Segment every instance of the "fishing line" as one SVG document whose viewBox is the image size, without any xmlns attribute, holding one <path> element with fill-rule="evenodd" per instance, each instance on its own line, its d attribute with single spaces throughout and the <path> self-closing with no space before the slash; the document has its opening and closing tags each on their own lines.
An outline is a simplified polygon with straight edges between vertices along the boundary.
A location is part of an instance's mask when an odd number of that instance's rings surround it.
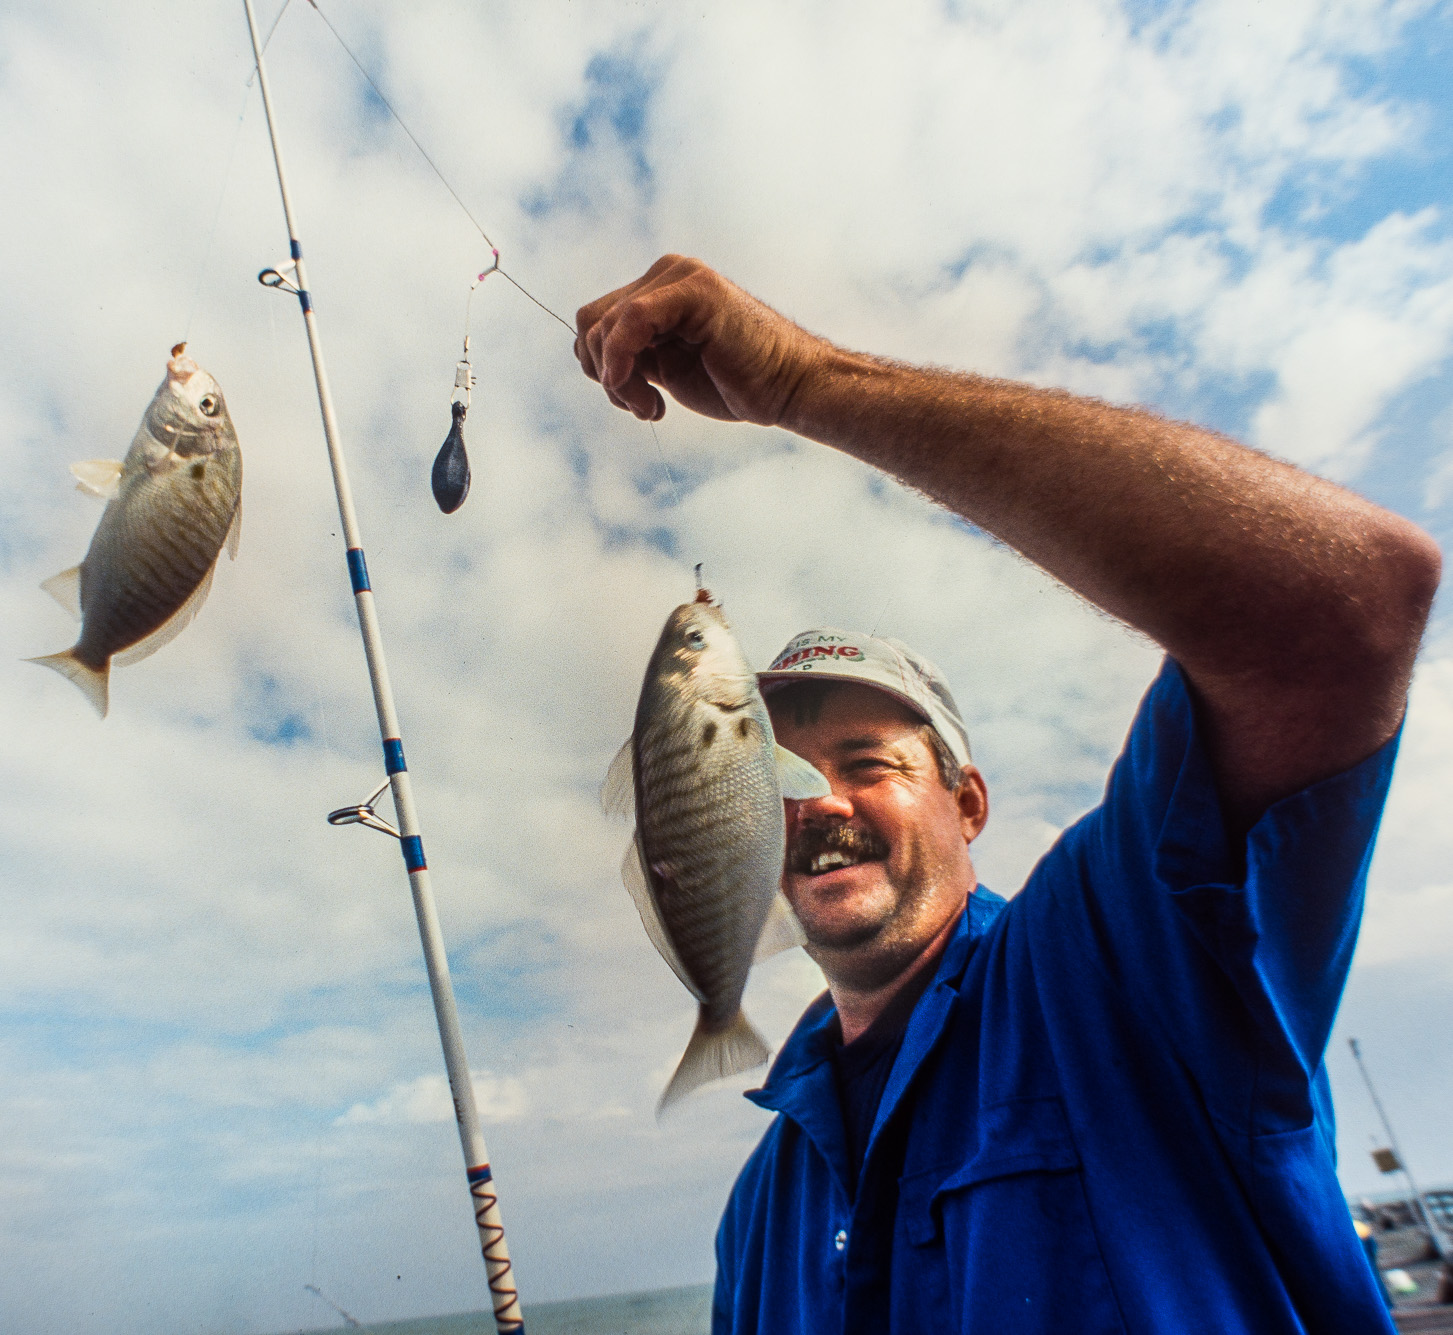
<svg viewBox="0 0 1453 1335">
<path fill-rule="evenodd" d="M 659 456 L 672 490 L 676 508 L 681 509 L 681 495 L 669 465 L 653 420 L 648 424 L 656 444 Z"/>
<path fill-rule="evenodd" d="M 498 249 L 481 224 L 442 172 L 434 160 L 417 137 L 404 121 L 367 69 L 352 50 L 315 0 L 308 0 L 311 6 L 322 20 L 393 118 L 413 143 L 436 176 L 456 202 L 495 255 L 497 271 L 526 297 L 575 336 L 575 327 L 538 299 L 498 264 Z"/>
<path fill-rule="evenodd" d="M 477 279 L 470 289 L 471 301 L 474 288 L 489 273 L 497 272 L 523 295 L 575 337 L 577 332 L 574 326 L 530 292 L 500 264 L 499 249 L 419 139 L 410 128 L 368 70 L 321 8 L 317 0 L 307 0 L 394 120 L 409 138 L 425 161 L 491 250 L 494 258 L 494 265 Z M 681 495 L 653 421 L 651 431 L 678 510 L 681 503 Z M 466 479 L 462 488 L 446 494 L 447 499 L 455 501 L 453 509 L 461 502 L 469 484 Z M 449 451 L 456 430 L 452 427 L 450 435 L 441 451 L 442 458 L 448 451 L 462 456 L 462 437 L 457 450 Z M 463 364 L 467 374 L 468 307 L 466 321 L 466 354 Z M 461 415 L 455 414 L 455 428 Z"/>
<path fill-rule="evenodd" d="M 208 232 L 193 298 L 186 322 L 183 343 L 191 340 L 191 329 L 197 313 L 210 265 L 212 250 L 244 122 L 251 90 L 244 95 L 224 173 L 221 187 Z"/>
<path fill-rule="evenodd" d="M 256 72 L 255 61 L 246 82 L 229 153 L 203 254 L 191 307 L 186 322 L 183 342 L 189 342 L 191 333 L 210 265 L 212 250 L 231 175 L 250 98 L 252 85 Z M 288 7 L 290 0 L 283 0 L 283 4 L 268 30 L 263 42 L 264 52 Z"/>
</svg>

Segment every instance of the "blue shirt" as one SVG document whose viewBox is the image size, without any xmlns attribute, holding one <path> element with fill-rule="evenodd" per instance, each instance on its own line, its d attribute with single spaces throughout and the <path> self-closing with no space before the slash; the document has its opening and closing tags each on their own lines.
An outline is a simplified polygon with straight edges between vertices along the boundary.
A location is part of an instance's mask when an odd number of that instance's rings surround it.
<svg viewBox="0 0 1453 1335">
<path fill-rule="evenodd" d="M 1370 855 L 1395 756 L 1396 738 L 1356 767 L 1276 803 L 1234 846 L 1227 833 L 1184 676 L 1168 661 L 1141 706 L 1100 806 L 1063 833 L 1010 903 L 979 888 L 914 1012 L 879 1105 L 860 1174 L 852 1185 L 831 1057 L 836 1015 L 826 994 L 808 1008 L 753 1100 L 779 1114 L 738 1177 L 718 1233 L 713 1332 L 1000 1334 L 1393 1332 L 1335 1176 L 1331 1099 L 1322 1057 L 1353 951 Z"/>
</svg>

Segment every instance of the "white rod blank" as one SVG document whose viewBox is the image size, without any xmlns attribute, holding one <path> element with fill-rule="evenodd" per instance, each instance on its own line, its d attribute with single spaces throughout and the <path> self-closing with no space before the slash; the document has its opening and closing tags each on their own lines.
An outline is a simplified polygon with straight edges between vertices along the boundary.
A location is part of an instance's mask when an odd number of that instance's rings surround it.
<svg viewBox="0 0 1453 1335">
<path fill-rule="evenodd" d="M 407 772 L 386 661 L 311 298 L 278 139 L 275 117 L 252 0 L 244 2 L 289 238 L 299 300 L 304 319 L 358 617 L 398 825 L 431 990 L 497 1328 L 501 1335 L 521 1335 L 523 1322 L 485 1143 L 482 1134 L 441 932 Z"/>
</svg>

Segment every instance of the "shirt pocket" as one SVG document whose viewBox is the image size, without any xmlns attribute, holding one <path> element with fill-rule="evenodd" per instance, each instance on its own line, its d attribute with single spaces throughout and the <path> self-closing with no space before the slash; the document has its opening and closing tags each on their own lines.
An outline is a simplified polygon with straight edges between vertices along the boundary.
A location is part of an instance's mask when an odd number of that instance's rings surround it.
<svg viewBox="0 0 1453 1335">
<path fill-rule="evenodd" d="M 1073 1330 L 1079 1335 L 1123 1335 L 1124 1328 L 1088 1211 L 1079 1158 L 1059 1098 L 1018 1099 L 981 1109 L 976 1145 L 968 1159 L 905 1177 L 900 1185 L 900 1220 L 907 1245 L 895 1259 L 894 1306 L 904 1326 L 921 1325 L 932 1307 L 938 1310 L 931 1328 L 967 1331 L 1003 1330 L 1025 1335 Z"/>
</svg>

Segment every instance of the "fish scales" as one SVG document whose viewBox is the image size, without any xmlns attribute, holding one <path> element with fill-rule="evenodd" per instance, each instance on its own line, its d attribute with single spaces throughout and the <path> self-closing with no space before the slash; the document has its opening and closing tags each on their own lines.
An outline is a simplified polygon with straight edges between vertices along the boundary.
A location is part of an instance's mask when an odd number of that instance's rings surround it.
<svg viewBox="0 0 1453 1335">
<path fill-rule="evenodd" d="M 707 997 L 708 1020 L 720 1025 L 736 1014 L 755 943 L 776 891 L 784 848 L 770 838 L 763 849 L 739 838 L 739 827 L 781 823 L 781 798 L 769 749 L 762 745 L 765 717 L 751 720 L 753 737 L 743 739 L 736 728 L 719 726 L 715 738 L 703 750 L 692 738 L 691 722 L 718 710 L 710 703 L 696 704 L 683 728 L 653 701 L 645 711 L 667 725 L 649 726 L 641 741 L 641 811 L 651 813 L 641 826 L 647 860 L 658 878 L 658 898 L 685 966 Z"/>
<path fill-rule="evenodd" d="M 697 1027 L 659 1106 L 663 1109 L 698 1085 L 766 1061 L 767 1047 L 741 1014 L 741 999 L 754 955 L 764 947 L 764 927 L 776 911 L 785 923 L 773 949 L 800 942 L 779 890 L 786 841 L 783 796 L 808 797 L 829 792 L 826 782 L 811 766 L 777 747 L 756 679 L 718 607 L 704 594 L 671 613 L 648 665 L 637 707 L 634 734 L 613 763 L 602 796 L 608 810 L 636 812 L 637 832 L 623 872 L 650 938 L 699 1002 Z"/>
<path fill-rule="evenodd" d="M 115 650 L 108 647 L 136 641 L 160 627 L 205 577 L 226 538 L 240 488 L 240 456 L 208 464 L 204 476 L 194 487 L 153 488 L 132 507 L 123 502 L 150 481 L 143 465 L 124 471 L 116 508 L 108 507 L 81 568 L 81 600 L 86 619 L 78 655 L 97 668 Z"/>
</svg>

